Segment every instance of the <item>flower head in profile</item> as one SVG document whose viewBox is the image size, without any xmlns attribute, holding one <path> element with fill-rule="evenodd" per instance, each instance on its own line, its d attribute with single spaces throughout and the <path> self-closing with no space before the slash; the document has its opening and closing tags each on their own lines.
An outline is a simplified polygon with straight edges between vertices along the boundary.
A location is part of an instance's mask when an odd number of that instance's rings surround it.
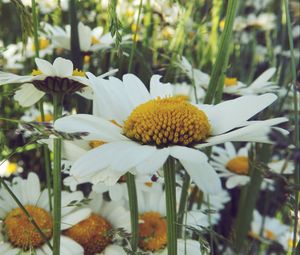
<svg viewBox="0 0 300 255">
<path fill-rule="evenodd" d="M 35 252 L 37 254 L 49 255 L 53 253 L 47 245 L 45 238 L 52 244 L 53 230 L 53 220 L 49 205 L 48 193 L 47 189 L 42 190 L 37 174 L 30 172 L 26 180 L 16 176 L 9 185 L 12 191 L 17 197 L 42 231 L 44 232 L 45 237 L 44 239 L 28 219 L 24 212 L 17 205 L 6 189 L 1 189 L 0 208 L 0 212 L 1 224 L 3 228 L 1 239 L 6 241 L 0 243 L 0 254 L 22 254 L 29 251 Z M 84 199 L 82 192 L 78 191 L 73 193 L 62 191 L 62 207 L 61 212 L 62 216 L 61 225 L 61 229 L 66 230 L 89 216 L 92 211 L 88 208 L 79 208 L 80 201 Z M 66 255 L 83 254 L 83 249 L 79 244 L 67 237 L 62 235 L 61 238 L 61 249 Z"/>
<path fill-rule="evenodd" d="M 124 174 L 129 171 L 134 174 L 154 174 L 165 162 L 170 157 L 178 159 L 196 184 L 204 191 L 210 193 L 218 192 L 221 188 L 220 181 L 215 171 L 209 163 L 206 155 L 197 149 L 229 141 L 248 141 L 271 142 L 266 138 L 271 126 L 288 120 L 284 118 L 280 118 L 263 121 L 246 121 L 275 101 L 277 97 L 273 94 L 267 94 L 259 96 L 246 96 L 223 102 L 217 105 L 194 105 L 179 97 L 173 96 L 171 84 L 163 84 L 159 82 L 160 76 L 154 75 L 150 80 L 150 94 L 144 85 L 136 76 L 129 74 L 123 76 L 123 81 L 111 77 L 108 81 L 88 74 L 91 83 L 95 94 L 95 102 L 97 116 L 81 114 L 64 117 L 56 121 L 54 125 L 57 130 L 65 132 L 85 132 L 90 133 L 83 139 L 90 140 L 100 140 L 103 144 L 91 150 L 76 161 L 69 172 L 80 182 L 81 177 L 86 180 L 87 177 L 91 179 L 101 172 L 109 168 L 113 171 Z"/>
<path fill-rule="evenodd" d="M 45 93 L 59 93 L 66 94 L 78 92 L 83 92 L 85 87 L 89 85 L 88 79 L 85 77 L 85 73 L 76 69 L 74 69 L 72 61 L 59 57 L 58 56 L 52 64 L 45 60 L 37 58 L 35 60 L 37 67 L 37 69 L 33 71 L 31 75 L 27 75 L 23 76 L 17 75 L 10 73 L 0 72 L 0 85 L 15 83 L 19 83 L 23 84 L 20 89 L 15 93 L 15 99 L 23 106 L 28 106 L 32 105 L 38 101 L 43 97 Z"/>
</svg>

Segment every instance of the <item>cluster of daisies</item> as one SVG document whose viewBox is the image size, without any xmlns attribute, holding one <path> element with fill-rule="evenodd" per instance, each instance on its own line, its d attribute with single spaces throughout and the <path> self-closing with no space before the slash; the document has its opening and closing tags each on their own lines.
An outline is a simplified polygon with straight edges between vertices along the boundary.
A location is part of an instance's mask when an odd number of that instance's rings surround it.
<svg viewBox="0 0 300 255">
<path fill-rule="evenodd" d="M 275 102 L 278 97 L 273 93 L 263 93 L 269 90 L 276 89 L 276 85 L 268 81 L 274 70 L 269 70 L 249 86 L 237 81 L 235 91 L 236 98 L 224 101 L 215 105 L 202 104 L 190 99 L 193 95 L 176 93 L 176 86 L 169 83 L 162 83 L 160 75 L 152 75 L 148 89 L 138 77 L 132 74 L 125 74 L 120 80 L 109 73 L 98 76 L 75 69 L 70 60 L 59 57 L 52 64 L 42 59 L 36 59 L 36 70 L 30 75 L 22 76 L 4 72 L 0 72 L 0 84 L 22 84 L 15 93 L 15 98 L 22 106 L 37 103 L 46 93 L 55 94 L 61 93 L 67 97 L 76 92 L 93 101 L 93 114 L 74 114 L 67 112 L 53 123 L 53 106 L 45 104 L 43 120 L 39 111 L 30 108 L 20 123 L 27 137 L 40 133 L 40 129 L 29 130 L 24 123 L 39 126 L 54 126 L 51 135 L 38 141 L 53 150 L 53 140 L 66 134 L 80 134 L 62 141 L 62 168 L 64 188 L 62 192 L 61 223 L 61 254 L 126 254 L 130 249 L 130 213 L 125 174 L 129 172 L 136 176 L 139 222 L 139 233 L 138 248 L 142 254 L 166 254 L 167 238 L 166 205 L 163 168 L 165 163 L 171 159 L 175 161 L 174 173 L 176 180 L 177 210 L 184 191 L 189 198 L 189 203 L 183 214 L 183 230 L 177 241 L 178 254 L 201 254 L 202 243 L 194 239 L 195 231 L 201 232 L 208 228 L 219 225 L 222 216 L 221 212 L 231 200 L 229 190 L 248 184 L 251 178 L 249 152 L 253 143 L 273 143 L 269 135 L 273 127 L 284 136 L 288 134 L 287 130 L 277 126 L 288 121 L 286 117 L 272 118 L 261 120 L 253 117 Z M 51 245 L 53 236 L 52 199 L 52 191 L 41 185 L 38 175 L 30 171 L 26 178 L 16 177 L 6 184 L 45 234 L 41 235 L 9 193 L 5 187 L 1 187 L 0 200 L 0 214 L 2 221 L 2 242 L 0 246 L 1 254 L 17 254 L 21 252 L 33 251 L 37 254 L 51 254 Z M 255 210 L 249 237 L 265 242 L 276 242 L 288 251 L 291 240 L 291 228 L 275 218 L 265 217 L 263 221 L 261 214 Z M 277 155 L 267 164 L 270 171 L 287 178 L 293 173 L 294 163 Z M 7 160 L 1 164 L 3 177 L 20 171 L 19 167 L 11 165 Z M 269 174 L 263 178 L 262 190 L 274 191 L 276 184 Z M 201 75 L 194 78 L 198 87 L 204 89 L 200 70 L 189 71 L 190 65 L 185 64 L 186 71 Z M 190 189 L 183 189 L 184 172 L 191 178 Z M 88 194 L 83 195 L 80 186 L 87 183 L 92 184 Z M 205 148 L 212 148 L 210 157 L 205 152 Z M 258 88 L 262 95 L 257 95 L 254 87 Z M 237 147 L 235 142 L 246 142 Z M 244 92 L 248 95 L 238 96 Z"/>
</svg>

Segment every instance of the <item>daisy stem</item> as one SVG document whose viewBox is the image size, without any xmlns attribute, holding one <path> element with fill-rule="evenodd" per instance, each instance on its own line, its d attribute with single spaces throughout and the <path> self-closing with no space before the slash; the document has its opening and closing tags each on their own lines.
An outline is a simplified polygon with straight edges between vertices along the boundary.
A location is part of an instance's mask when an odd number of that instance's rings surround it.
<svg viewBox="0 0 300 255">
<path fill-rule="evenodd" d="M 183 227 L 183 221 L 186 208 L 187 201 L 188 197 L 188 190 L 190 186 L 190 177 L 188 173 L 186 171 L 185 174 L 183 182 L 181 194 L 177 220 L 179 226 L 178 227 L 177 237 L 180 238 L 182 237 Z"/>
<path fill-rule="evenodd" d="M 220 40 L 219 49 L 216 61 L 213 67 L 212 74 L 209 83 L 207 92 L 204 101 L 205 104 L 212 103 L 213 99 L 218 88 L 218 82 L 220 78 L 221 74 L 222 74 L 226 71 L 228 61 L 229 49 L 231 41 L 231 37 L 232 33 L 234 20 L 236 13 L 239 0 L 229 0 L 227 8 L 224 31 L 221 36 Z"/>
<path fill-rule="evenodd" d="M 131 241 L 131 247 L 133 252 L 136 252 L 138 243 L 138 216 L 139 218 L 138 211 L 137 193 L 136 190 L 135 179 L 134 175 L 128 172 L 126 175 L 126 180 L 128 192 L 129 202 L 130 211 L 131 223 L 131 230 L 132 234 Z"/>
<path fill-rule="evenodd" d="M 51 250 L 53 249 L 52 246 L 47 237 L 42 230 L 38 225 L 34 219 L 35 218 L 32 218 L 30 214 L 22 204 L 20 201 L 9 187 L 4 180 L 0 177 L 0 182 L 10 195 L 19 207 L 24 213 L 28 219 L 35 228 L 39 233 Z"/>
<path fill-rule="evenodd" d="M 38 31 L 38 18 L 36 8 L 36 4 L 35 0 L 33 0 L 31 1 L 32 5 L 32 9 L 33 25 L 34 42 L 35 50 L 35 54 L 38 59 L 39 57 L 39 48 Z"/>
<path fill-rule="evenodd" d="M 141 0 L 140 1 L 138 13 L 138 16 L 136 26 L 136 28 L 133 39 L 133 43 L 131 49 L 129 62 L 128 67 L 128 72 L 130 73 L 132 69 L 133 60 L 134 54 L 135 56 L 135 51 L 137 43 L 137 33 L 139 29 L 140 17 L 142 6 L 143 1 Z"/>
<path fill-rule="evenodd" d="M 61 221 L 61 166 L 61 138 L 54 138 L 54 144 L 53 153 L 54 157 L 53 172 L 53 193 L 54 197 L 53 210 L 53 254 L 60 254 L 60 243 Z M 54 93 L 53 96 L 54 118 L 54 121 L 61 117 L 62 113 L 62 105 L 63 95 Z"/>
<path fill-rule="evenodd" d="M 167 245 L 168 255 L 177 255 L 177 226 L 176 219 L 177 221 L 176 214 L 176 197 L 175 176 L 174 159 L 170 158 L 165 162 L 164 167 L 165 190 L 166 194 L 166 201 L 167 223 Z"/>
<path fill-rule="evenodd" d="M 293 42 L 291 24 L 291 20 L 289 10 L 288 1 L 284 0 L 284 4 L 286 15 L 288 34 L 289 43 L 291 54 L 291 63 L 292 81 L 294 89 L 293 91 L 294 111 L 294 122 L 295 128 L 294 135 L 296 151 L 300 146 L 299 129 L 299 119 L 298 110 L 299 112 L 296 84 L 297 80 L 295 55 L 294 54 L 294 46 Z M 295 193 L 295 197 L 294 220 L 294 225 L 292 253 L 294 255 L 297 253 L 296 245 L 296 241 L 298 232 L 298 222 L 299 200 L 299 192 L 296 188 Z M 295 167 L 294 177 L 295 181 L 295 185 L 298 186 L 300 182 L 300 168 L 299 164 L 296 164 Z"/>
</svg>

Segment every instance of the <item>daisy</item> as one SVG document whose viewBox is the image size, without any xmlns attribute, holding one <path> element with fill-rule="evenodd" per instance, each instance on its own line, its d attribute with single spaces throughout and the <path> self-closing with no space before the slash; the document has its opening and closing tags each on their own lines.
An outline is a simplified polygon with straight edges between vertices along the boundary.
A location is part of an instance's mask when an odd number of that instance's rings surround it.
<svg viewBox="0 0 300 255">
<path fill-rule="evenodd" d="M 79 222 L 62 233 L 78 243 L 84 248 L 84 255 L 93 255 L 97 254 L 102 255 L 126 255 L 126 253 L 122 246 L 118 245 L 117 240 L 113 238 L 113 232 L 122 229 L 126 231 L 130 231 L 130 213 L 118 203 L 114 202 L 108 202 L 104 200 L 102 194 L 99 194 L 92 192 L 89 197 L 90 200 L 87 207 L 91 209 L 92 213 L 89 217 Z"/>
<path fill-rule="evenodd" d="M 227 142 L 224 144 L 224 148 L 217 146 L 212 147 L 212 152 L 211 159 L 212 157 L 211 165 L 219 172 L 219 176 L 226 178 L 226 187 L 229 189 L 245 185 L 250 182 L 251 177 L 249 175 L 249 161 L 248 154 L 250 147 L 250 143 L 242 147 L 237 151 L 234 146 L 231 142 Z M 294 166 L 292 162 L 286 162 L 284 159 L 279 161 L 273 161 L 268 164 L 269 170 L 273 172 L 279 174 L 289 174 L 293 173 Z M 264 179 L 262 187 L 267 187 L 271 188 L 273 181 L 268 179 Z"/>
<path fill-rule="evenodd" d="M 39 56 L 43 58 L 47 55 L 49 55 L 53 54 L 54 47 L 50 40 L 45 35 L 40 37 L 38 41 L 39 47 Z M 36 52 L 35 46 L 34 39 L 30 37 L 27 42 L 25 54 L 27 58 L 31 58 L 35 56 Z"/>
<path fill-rule="evenodd" d="M 252 237 L 259 240 L 266 241 L 270 241 L 280 243 L 281 240 L 286 240 L 286 234 L 291 232 L 290 231 L 290 227 L 280 222 L 278 219 L 267 216 L 266 215 L 263 221 L 263 217 L 256 209 L 253 213 L 253 219 L 251 225 L 251 230 L 249 234 Z M 261 227 L 262 229 L 262 236 L 260 235 L 261 231 Z"/>
<path fill-rule="evenodd" d="M 150 255 L 159 254 L 167 254 L 167 227 L 166 212 L 165 193 L 162 188 L 162 185 L 160 185 L 160 189 L 156 188 L 152 189 L 152 192 L 146 192 L 138 188 L 139 220 L 139 248 L 143 251 Z M 185 240 L 181 239 L 178 239 L 178 255 L 192 254 L 200 254 L 200 243 L 189 239 Z M 200 218 L 202 214 L 199 210 L 197 215 L 196 210 L 192 213 L 187 215 L 187 222 L 191 225 L 196 228 L 200 222 Z M 196 247 L 198 247 L 197 253 L 194 253 Z M 185 252 L 184 246 L 186 246 L 187 252 L 186 254 Z M 177 189 L 177 192 L 180 193 L 181 189 Z"/>
<path fill-rule="evenodd" d="M 276 70 L 275 68 L 270 68 L 265 71 L 250 84 L 248 85 L 240 81 L 235 77 L 225 77 L 224 84 L 223 93 L 227 94 L 238 95 L 257 95 L 269 92 L 277 91 L 280 88 L 272 82 L 269 81 L 274 74 L 275 74 Z M 188 75 L 190 79 L 195 81 L 196 87 L 200 87 L 207 90 L 209 85 L 210 77 L 209 75 L 195 68 L 193 68 L 186 58 L 182 57 L 180 65 L 181 69 Z"/>
<path fill-rule="evenodd" d="M 0 244 L 0 253 L 4 255 L 16 254 L 30 250 L 34 250 L 36 254 L 47 255 L 53 254 L 45 241 L 30 222 L 21 209 L 17 205 L 8 192 L 3 187 L 0 192 L 0 216 L 4 226 L 3 232 L 5 241 Z M 11 190 L 15 194 L 34 220 L 43 231 L 48 240 L 52 243 L 52 215 L 49 207 L 48 190 L 41 190 L 41 185 L 37 175 L 34 173 L 29 173 L 27 180 L 19 177 L 15 177 L 10 185 Z M 61 224 L 62 230 L 65 230 L 73 226 L 73 225 L 89 216 L 91 212 L 88 208 L 78 208 L 78 203 L 84 198 L 82 193 L 78 191 L 73 193 L 66 192 L 62 192 L 62 219 Z M 67 237 L 61 236 L 61 250 L 63 254 L 70 255 L 76 254 L 80 255 L 84 253 L 81 246 Z"/>
<path fill-rule="evenodd" d="M 122 175 L 129 171 L 134 174 L 154 174 L 165 162 L 170 157 L 178 159 L 196 184 L 205 192 L 214 193 L 219 191 L 221 187 L 220 181 L 215 171 L 207 161 L 206 155 L 194 147 L 201 148 L 228 141 L 250 141 L 269 142 L 267 135 L 270 130 L 271 126 L 287 121 L 287 118 L 279 118 L 262 121 L 246 121 L 275 101 L 277 97 L 273 94 L 267 94 L 259 96 L 246 96 L 224 102 L 217 105 L 193 105 L 181 98 L 172 96 L 172 88 L 170 84 L 163 84 L 159 82 L 160 76 L 154 75 L 150 81 L 150 94 L 144 85 L 136 76 L 129 74 L 123 76 L 123 82 L 115 77 L 105 80 L 88 74 L 95 93 L 95 100 L 100 117 L 85 114 L 71 115 L 58 120 L 53 124 L 57 130 L 65 132 L 85 132 L 89 134 L 82 139 L 89 140 L 99 140 L 104 144 L 86 153 L 73 164 L 70 173 L 80 182 L 93 178 L 109 168 Z"/>
<path fill-rule="evenodd" d="M 18 174 L 23 172 L 23 168 L 17 165 L 19 164 L 12 162 L 11 162 L 8 160 L 2 160 L 4 161 L 0 161 L 0 177 L 10 177 L 12 175 Z"/>
<path fill-rule="evenodd" d="M 52 64 L 45 60 L 37 58 L 35 60 L 38 69 L 33 71 L 31 75 L 27 75 L 23 76 L 17 75 L 10 73 L 0 72 L 0 85 L 8 84 L 13 83 L 21 83 L 23 84 L 20 89 L 15 94 L 15 99 L 23 106 L 30 106 L 34 104 L 40 100 L 46 93 L 73 93 L 79 91 L 83 92 L 85 87 L 89 85 L 88 79 L 85 78 L 85 74 L 77 69 L 73 70 L 73 63 L 69 60 L 59 57 L 58 56 Z"/>
</svg>

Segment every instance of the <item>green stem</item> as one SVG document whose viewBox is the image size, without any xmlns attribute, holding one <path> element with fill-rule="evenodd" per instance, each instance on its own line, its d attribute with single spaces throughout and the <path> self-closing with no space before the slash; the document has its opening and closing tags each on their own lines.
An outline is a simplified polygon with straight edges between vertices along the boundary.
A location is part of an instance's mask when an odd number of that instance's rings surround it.
<svg viewBox="0 0 300 255">
<path fill-rule="evenodd" d="M 47 237 L 29 213 L 12 191 L 3 179 L 0 176 L 0 182 L 4 187 L 16 203 L 19 207 L 24 213 L 28 219 L 35 228 L 39 233 L 51 250 L 52 250 L 52 246 L 49 241 Z"/>
<path fill-rule="evenodd" d="M 295 134 L 294 132 L 295 145 L 296 149 L 299 149 L 300 145 L 299 130 L 299 126 L 298 103 L 296 84 L 297 80 L 296 69 L 296 63 L 294 53 L 294 46 L 293 42 L 291 24 L 291 20 L 289 10 L 288 2 L 289 1 L 285 0 L 284 3 L 286 14 L 288 33 L 289 44 L 291 53 L 292 78 L 292 82 L 294 87 L 293 94 L 294 108 L 294 116 Z M 295 196 L 294 221 L 293 244 L 292 254 L 295 255 L 297 252 L 296 246 L 296 242 L 298 230 L 298 222 L 299 200 L 299 191 L 295 189 Z M 299 164 L 296 164 L 295 167 L 294 177 L 295 181 L 295 185 L 298 186 L 300 182 L 300 168 Z"/>
<path fill-rule="evenodd" d="M 126 175 L 126 180 L 128 192 L 129 202 L 130 211 L 131 223 L 131 230 L 132 234 L 131 241 L 131 247 L 133 252 L 136 252 L 138 244 L 139 235 L 138 234 L 138 216 L 139 218 L 138 211 L 137 192 L 136 193 L 135 176 L 128 172 Z"/>
<path fill-rule="evenodd" d="M 165 190 L 166 194 L 166 201 L 167 223 L 167 243 L 168 255 L 177 255 L 177 238 L 176 207 L 176 192 L 175 181 L 174 160 L 171 158 L 169 158 L 164 165 Z"/>
<path fill-rule="evenodd" d="M 138 12 L 138 16 L 136 26 L 136 30 L 134 34 L 132 47 L 131 48 L 130 57 L 128 67 L 128 72 L 130 73 L 132 69 L 133 60 L 134 54 L 135 56 L 135 51 L 137 43 L 137 34 L 139 27 L 141 10 L 142 8 L 142 2 L 144 1 L 140 0 L 139 8 Z"/>
<path fill-rule="evenodd" d="M 60 254 L 60 249 L 61 215 L 61 160 L 61 138 L 54 138 L 54 145 L 53 152 L 54 156 L 53 173 L 53 193 L 54 197 L 53 210 L 53 254 Z M 63 96 L 60 94 L 53 94 L 54 119 L 54 121 L 59 118 L 62 114 L 62 104 Z"/>
<path fill-rule="evenodd" d="M 204 102 L 206 104 L 212 103 L 214 97 L 217 90 L 218 82 L 220 77 L 222 73 L 224 73 L 227 67 L 229 51 L 229 47 L 231 42 L 231 38 L 234 20 L 236 13 L 239 0 L 229 0 L 227 9 L 225 25 L 224 30 L 221 36 L 218 54 L 217 55 L 216 63 L 214 65 L 211 76 Z"/>
<path fill-rule="evenodd" d="M 180 238 L 182 237 L 183 227 L 183 222 L 186 208 L 188 196 L 188 191 L 190 184 L 190 177 L 188 173 L 186 171 L 185 174 L 183 182 L 181 194 L 177 220 L 179 226 L 178 227 L 177 237 Z"/>
<path fill-rule="evenodd" d="M 38 18 L 36 10 L 36 4 L 35 0 L 33 0 L 31 1 L 32 5 L 32 9 L 33 23 L 33 31 L 34 37 L 35 53 L 36 57 L 39 57 L 39 48 L 38 31 Z"/>
</svg>

